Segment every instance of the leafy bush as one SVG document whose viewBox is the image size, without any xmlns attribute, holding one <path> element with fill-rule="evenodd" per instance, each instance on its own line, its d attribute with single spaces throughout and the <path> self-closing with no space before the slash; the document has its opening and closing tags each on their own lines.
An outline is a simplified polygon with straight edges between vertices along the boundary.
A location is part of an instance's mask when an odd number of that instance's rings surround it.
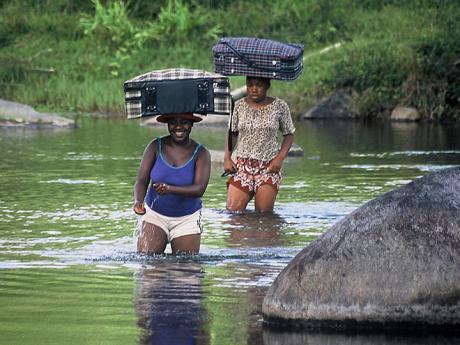
<svg viewBox="0 0 460 345">
<path fill-rule="evenodd" d="M 84 33 L 99 42 L 109 44 L 109 48 L 114 49 L 114 57 L 110 65 L 112 75 L 117 76 L 129 60 L 147 46 L 168 44 L 181 45 L 187 43 L 193 37 L 202 44 L 208 41 L 216 41 L 221 32 L 219 25 L 209 26 L 209 14 L 202 8 L 198 6 L 193 9 L 180 0 L 170 0 L 161 8 L 155 21 L 137 25 L 129 19 L 129 13 L 127 5 L 120 0 L 110 3 L 106 7 L 98 0 L 93 0 L 95 15 L 83 14 L 80 23 L 84 29 Z"/>
<path fill-rule="evenodd" d="M 208 27 L 210 19 L 210 14 L 203 8 L 199 6 L 195 6 L 194 10 L 180 0 L 169 0 L 166 5 L 162 7 L 157 19 L 152 25 L 152 31 L 157 33 L 157 40 L 164 42 L 172 42 L 180 44 L 194 37 L 198 38 L 205 41 L 215 41 L 219 36 L 221 32 L 221 28 L 218 24 Z"/>
<path fill-rule="evenodd" d="M 122 109 L 122 84 L 124 80 L 153 69 L 173 67 L 186 67 L 212 70 L 211 46 L 222 36 L 251 36 L 275 39 L 286 42 L 299 42 L 305 45 L 305 71 L 299 79 L 291 83 L 275 82 L 270 92 L 275 96 L 286 98 L 294 112 L 302 112 L 325 96 L 342 87 L 352 89 L 354 106 L 363 118 L 388 112 L 397 104 L 417 107 L 427 118 L 436 119 L 459 116 L 460 100 L 460 28 L 460 3 L 446 0 L 274 0 L 163 0 L 153 1 L 91 0 L 3 0 L 0 5 L 0 97 L 26 102 L 36 106 L 40 104 L 63 110 L 86 110 L 117 111 Z M 232 78 L 233 88 L 244 84 L 244 78 Z M 319 53 L 323 48 L 331 46 L 339 41 L 342 47 Z"/>
<path fill-rule="evenodd" d="M 460 39 L 460 28 L 457 26 L 460 19 L 460 14 L 458 10 L 458 5 L 449 4 L 444 7 L 436 11 L 435 22 L 438 28 L 432 35 L 420 38 L 414 45 L 414 49 L 417 55 L 418 61 L 420 68 L 418 75 L 411 77 L 405 85 L 405 98 L 407 102 L 421 110 L 429 119 L 437 119 L 453 117 L 460 117 L 458 109 L 460 105 L 460 47 L 458 43 Z"/>
<path fill-rule="evenodd" d="M 129 40 L 135 31 L 135 29 L 128 17 L 128 14 L 126 6 L 121 0 L 110 2 L 105 6 L 98 0 L 92 0 L 94 7 L 94 15 L 87 14 L 83 14 L 80 22 L 86 35 L 89 35 L 102 42 L 111 44 L 112 46 L 116 47 L 128 40 Z"/>
<path fill-rule="evenodd" d="M 365 117 L 377 114 L 384 110 L 393 108 L 399 100 L 401 93 L 400 87 L 414 68 L 416 68 L 410 51 L 391 42 L 384 44 L 380 42 L 372 42 L 370 43 L 365 41 L 347 45 L 342 52 L 342 59 L 335 64 L 334 71 L 324 82 L 330 86 L 330 89 L 343 88 L 350 88 L 363 97 L 355 99 L 357 106 L 357 113 L 361 116 Z"/>
</svg>

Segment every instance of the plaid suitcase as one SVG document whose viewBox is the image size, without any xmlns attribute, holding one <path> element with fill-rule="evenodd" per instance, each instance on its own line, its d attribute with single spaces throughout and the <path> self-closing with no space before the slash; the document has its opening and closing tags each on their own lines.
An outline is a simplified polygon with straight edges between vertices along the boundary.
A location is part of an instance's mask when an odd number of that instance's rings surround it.
<svg viewBox="0 0 460 345">
<path fill-rule="evenodd" d="M 126 81 L 124 84 L 126 114 L 129 119 L 150 116 L 173 113 L 179 113 L 190 112 L 205 115 L 209 113 L 227 115 L 231 114 L 232 104 L 232 100 L 230 92 L 230 84 L 228 78 L 221 75 L 199 70 L 180 68 L 174 68 L 149 72 Z"/>
<path fill-rule="evenodd" d="M 265 39 L 242 37 L 223 37 L 212 47 L 213 57 L 213 61 L 216 72 L 227 76 L 242 75 L 268 78 L 282 80 L 294 80 L 300 75 L 303 69 L 303 56 L 304 46 L 301 44 L 295 44 L 283 43 L 271 40 Z"/>
</svg>

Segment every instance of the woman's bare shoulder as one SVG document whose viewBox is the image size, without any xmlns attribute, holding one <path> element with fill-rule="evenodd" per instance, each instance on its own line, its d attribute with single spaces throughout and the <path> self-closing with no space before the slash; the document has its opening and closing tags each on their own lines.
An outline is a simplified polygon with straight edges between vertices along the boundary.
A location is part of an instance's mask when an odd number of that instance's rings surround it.
<svg viewBox="0 0 460 345">
<path fill-rule="evenodd" d="M 197 163 L 201 162 L 201 164 L 205 164 L 209 166 L 210 168 L 211 162 L 211 155 L 209 151 L 205 146 L 201 145 L 200 146 L 196 155 L 196 161 Z"/>
<path fill-rule="evenodd" d="M 147 145 L 144 151 L 146 153 L 153 154 L 151 153 L 156 154 L 159 143 L 160 138 L 156 138 L 152 140 L 151 140 Z"/>
<path fill-rule="evenodd" d="M 199 148 L 197 152 L 197 155 L 210 155 L 210 153 L 208 149 L 203 145 L 202 144 L 198 144 L 199 146 Z"/>
</svg>

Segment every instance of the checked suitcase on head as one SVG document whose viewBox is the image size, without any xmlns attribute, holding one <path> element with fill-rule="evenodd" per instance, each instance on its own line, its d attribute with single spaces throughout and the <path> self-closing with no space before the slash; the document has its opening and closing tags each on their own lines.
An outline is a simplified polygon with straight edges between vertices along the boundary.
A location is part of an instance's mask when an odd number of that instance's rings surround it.
<svg viewBox="0 0 460 345">
<path fill-rule="evenodd" d="M 206 71 L 181 68 L 174 68 L 149 72 L 131 79 L 124 83 L 125 101 L 126 114 L 128 118 L 134 118 L 176 113 L 219 114 L 230 115 L 232 107 L 232 100 L 230 92 L 230 84 L 228 78 L 224 76 Z"/>
<path fill-rule="evenodd" d="M 227 76 L 240 75 L 260 77 L 282 80 L 294 80 L 300 75 L 303 69 L 303 56 L 304 46 L 300 44 L 281 43 L 273 40 L 245 37 L 223 37 L 212 48 L 214 66 L 216 72 Z"/>
</svg>

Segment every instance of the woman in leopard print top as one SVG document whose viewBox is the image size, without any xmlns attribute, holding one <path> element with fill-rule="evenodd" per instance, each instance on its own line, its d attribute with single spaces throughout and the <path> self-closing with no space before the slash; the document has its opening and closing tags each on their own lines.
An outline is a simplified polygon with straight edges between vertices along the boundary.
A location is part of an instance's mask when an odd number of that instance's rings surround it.
<svg viewBox="0 0 460 345">
<path fill-rule="evenodd" d="M 224 169 L 226 173 L 233 174 L 228 181 L 227 208 L 231 211 L 244 211 L 251 199 L 255 196 L 255 210 L 261 212 L 273 210 L 274 205 L 281 180 L 281 169 L 285 158 L 293 142 L 293 134 L 295 130 L 287 103 L 280 99 L 266 96 L 270 85 L 270 80 L 265 78 L 247 77 L 246 82 L 248 96 L 236 102 L 232 118 L 230 131 L 232 138 L 231 142 L 236 144 L 234 152 L 234 160 L 227 143 L 224 161 Z M 278 130 L 282 133 L 283 139 L 280 147 L 277 141 Z"/>
</svg>

